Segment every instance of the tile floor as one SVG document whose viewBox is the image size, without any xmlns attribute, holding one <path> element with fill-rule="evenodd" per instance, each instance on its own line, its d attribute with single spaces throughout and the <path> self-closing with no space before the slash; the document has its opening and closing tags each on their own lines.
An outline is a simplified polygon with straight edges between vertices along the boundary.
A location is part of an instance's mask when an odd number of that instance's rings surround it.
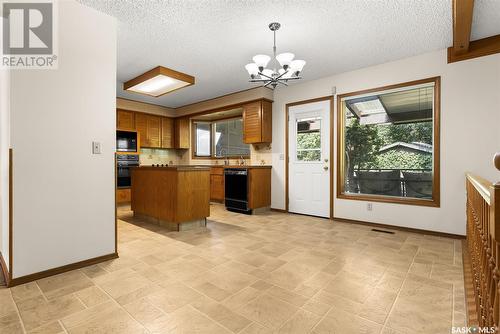
<svg viewBox="0 0 500 334">
<path fill-rule="evenodd" d="M 452 326 L 464 326 L 465 316 L 462 270 L 461 241 L 398 231 L 394 234 L 372 232 L 369 227 L 328 221 L 323 219 L 272 212 L 264 215 L 248 216 L 227 212 L 219 205 L 214 205 L 207 229 L 201 231 L 169 232 L 159 227 L 134 220 L 128 210 L 119 211 L 119 259 L 59 275 L 9 289 L 0 289 L 0 333 L 261 333 L 326 333 L 357 334 L 450 333 Z"/>
</svg>

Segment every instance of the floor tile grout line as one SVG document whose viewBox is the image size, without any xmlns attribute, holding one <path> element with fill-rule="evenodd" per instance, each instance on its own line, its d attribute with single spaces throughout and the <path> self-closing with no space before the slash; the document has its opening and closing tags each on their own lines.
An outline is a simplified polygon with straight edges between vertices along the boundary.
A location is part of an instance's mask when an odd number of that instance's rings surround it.
<svg viewBox="0 0 500 334">
<path fill-rule="evenodd" d="M 19 309 L 19 307 L 12 294 L 12 289 L 9 289 L 10 296 L 15 306 L 17 316 L 18 316 L 20 324 L 23 331 L 23 333 L 27 333 L 27 331 L 25 327 L 23 318 L 21 317 L 21 313 Z"/>
<path fill-rule="evenodd" d="M 405 284 L 408 278 L 409 272 L 410 269 L 408 269 L 408 270 L 405 275 L 405 277 L 400 287 L 389 312 L 388 312 L 383 325 L 382 324 L 382 328 L 385 328 L 387 325 L 388 320 L 390 316 L 393 311 L 398 300 Z M 419 245 L 413 257 L 409 268 L 412 268 L 411 267 L 411 265 L 414 263 L 417 256 L 419 250 L 421 246 Z"/>
</svg>

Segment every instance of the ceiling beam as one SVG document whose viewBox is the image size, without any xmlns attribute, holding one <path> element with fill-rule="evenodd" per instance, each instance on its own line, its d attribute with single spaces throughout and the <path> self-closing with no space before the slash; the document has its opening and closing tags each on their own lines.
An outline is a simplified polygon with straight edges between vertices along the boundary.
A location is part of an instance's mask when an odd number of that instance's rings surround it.
<svg viewBox="0 0 500 334">
<path fill-rule="evenodd" d="M 453 0 L 452 11 L 453 9 L 453 50 L 455 55 L 463 54 L 468 52 L 471 33 L 472 22 L 473 14 L 474 0 Z"/>
<path fill-rule="evenodd" d="M 451 63 L 465 60 L 484 56 L 500 53 L 500 35 L 497 35 L 473 41 L 469 43 L 469 47 L 467 53 L 457 54 L 455 53 L 453 47 L 448 47 L 448 63 Z"/>
<path fill-rule="evenodd" d="M 453 46 L 448 48 L 448 63 L 451 63 L 483 56 L 500 53 L 500 35 L 493 36 L 474 41 L 470 41 L 473 15 L 474 0 L 452 0 L 453 22 Z"/>
</svg>

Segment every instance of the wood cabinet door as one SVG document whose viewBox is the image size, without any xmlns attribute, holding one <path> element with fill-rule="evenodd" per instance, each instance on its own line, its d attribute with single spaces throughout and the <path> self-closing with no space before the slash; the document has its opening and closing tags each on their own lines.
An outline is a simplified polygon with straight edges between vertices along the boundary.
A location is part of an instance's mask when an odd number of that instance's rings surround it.
<svg viewBox="0 0 500 334">
<path fill-rule="evenodd" d="M 175 148 L 182 149 L 189 149 L 190 145 L 189 144 L 189 137 L 190 139 L 189 130 L 189 118 L 176 118 L 175 121 L 175 138 L 174 142 Z"/>
<path fill-rule="evenodd" d="M 120 204 L 121 203 L 126 203 L 131 201 L 131 190 L 130 188 L 128 189 L 117 189 L 116 192 L 116 202 Z"/>
<path fill-rule="evenodd" d="M 136 113 L 135 118 L 135 123 L 136 129 L 138 133 L 141 147 L 150 147 L 150 146 L 148 138 L 148 115 L 140 113 Z"/>
<path fill-rule="evenodd" d="M 254 143 L 258 143 L 262 142 L 261 129 L 262 124 L 261 119 L 261 101 L 255 102 L 243 106 L 243 139 L 244 143 L 250 144 Z"/>
<path fill-rule="evenodd" d="M 262 101 L 262 112 L 261 123 L 262 121 L 261 130 L 261 141 L 264 143 L 271 143 L 272 141 L 272 103 L 268 101 Z"/>
<path fill-rule="evenodd" d="M 149 147 L 156 148 L 160 148 L 161 146 L 161 117 L 157 116 L 148 115 L 147 124 L 147 134 L 149 143 Z"/>
<path fill-rule="evenodd" d="M 117 129 L 122 130 L 135 130 L 135 116 L 133 111 L 122 110 L 118 109 L 117 112 Z"/>
<path fill-rule="evenodd" d="M 210 199 L 213 201 L 219 201 L 219 202 L 224 200 L 224 175 L 220 175 L 212 174 L 210 177 L 210 195 L 211 193 Z"/>
<path fill-rule="evenodd" d="M 174 129 L 173 119 L 166 117 L 162 117 L 161 120 L 161 147 L 164 148 L 173 148 L 174 146 L 174 135 L 173 137 Z"/>
</svg>

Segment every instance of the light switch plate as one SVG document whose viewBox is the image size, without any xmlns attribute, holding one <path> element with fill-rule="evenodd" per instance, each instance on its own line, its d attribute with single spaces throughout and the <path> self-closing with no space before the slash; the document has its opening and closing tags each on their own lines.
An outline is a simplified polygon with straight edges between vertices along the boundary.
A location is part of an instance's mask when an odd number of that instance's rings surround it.
<svg viewBox="0 0 500 334">
<path fill-rule="evenodd" d="M 92 144 L 92 153 L 95 154 L 101 154 L 101 143 L 99 142 L 93 141 Z"/>
</svg>

